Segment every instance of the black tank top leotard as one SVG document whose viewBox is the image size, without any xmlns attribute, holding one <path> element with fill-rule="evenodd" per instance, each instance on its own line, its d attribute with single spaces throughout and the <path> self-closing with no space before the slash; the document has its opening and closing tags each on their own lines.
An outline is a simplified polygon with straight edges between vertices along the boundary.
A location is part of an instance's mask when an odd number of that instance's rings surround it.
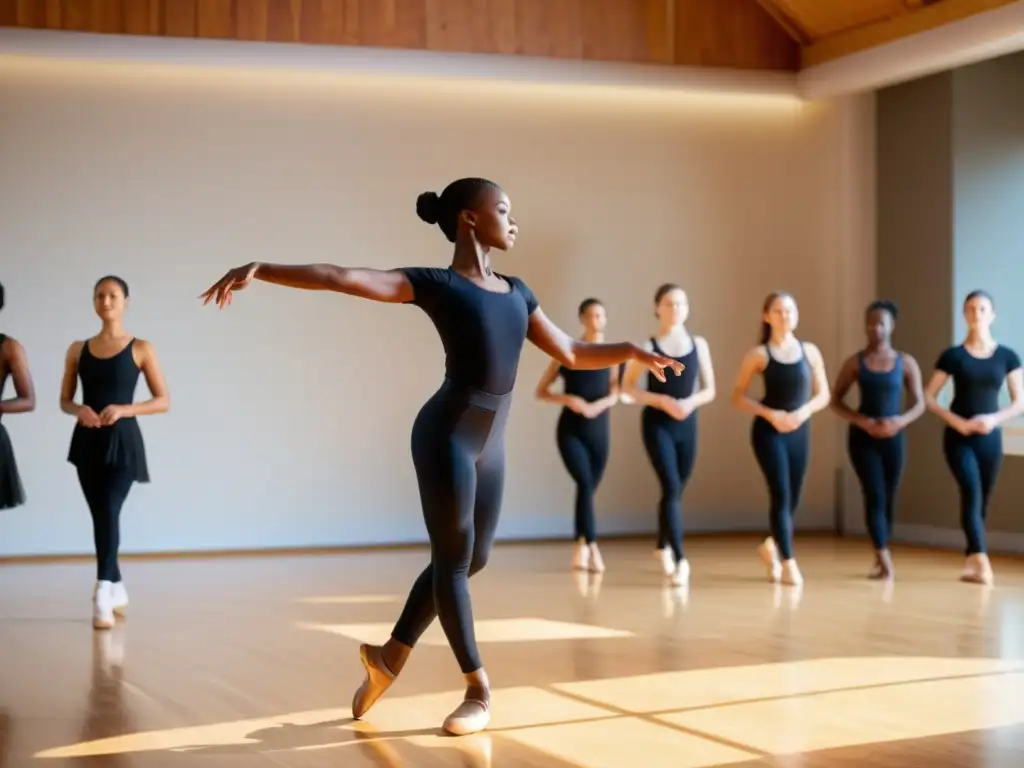
<svg viewBox="0 0 1024 768">
<path fill-rule="evenodd" d="M 69 462 L 82 469 L 98 469 L 110 467 L 132 471 L 136 482 L 149 482 L 147 459 L 141 432 L 136 417 L 124 417 L 108 427 L 90 428 L 76 423 L 72 437 L 68 457 Z M 88 341 L 84 342 L 79 359 L 78 371 L 83 393 L 82 402 L 99 415 L 108 405 L 127 405 L 133 403 L 140 370 L 133 359 L 134 338 L 120 352 L 109 358 L 97 358 L 91 353 Z"/>
<path fill-rule="evenodd" d="M 0 509 L 7 509 L 19 506 L 25 502 L 25 496 L 24 491 L 18 471 L 12 445 L 5 427 L 0 422 Z M 5 369 L 0 372 L 0 397 L 2 397 L 9 371 Z M 0 333 L 0 351 L 6 340 L 6 335 Z"/>
<path fill-rule="evenodd" d="M 788 363 L 780 362 L 774 358 L 768 345 L 764 345 L 768 361 L 763 373 L 764 393 L 761 403 L 768 409 L 790 412 L 798 410 L 809 401 L 812 389 L 812 373 L 804 345 L 801 343 L 801 356 L 798 360 Z M 762 421 L 766 421 L 758 417 Z"/>
<path fill-rule="evenodd" d="M 895 363 L 892 369 L 880 372 L 870 369 L 866 364 L 863 352 L 858 355 L 857 381 L 860 395 L 859 413 L 868 417 L 877 419 L 895 417 L 901 413 L 903 385 L 903 357 L 897 352 Z"/>
<path fill-rule="evenodd" d="M 560 365 L 559 374 L 563 380 L 565 394 L 579 397 L 589 403 L 598 401 L 608 396 L 611 390 L 611 382 L 609 369 L 576 370 Z M 595 419 L 587 419 L 566 407 L 562 411 L 563 416 L 571 420 L 580 420 L 588 422 L 608 421 L 610 411 L 606 410 Z"/>
<path fill-rule="evenodd" d="M 650 371 L 647 375 L 647 391 L 653 394 L 664 395 L 676 399 L 683 399 L 693 395 L 697 384 L 699 369 L 696 339 L 692 340 L 693 346 L 689 352 L 679 357 L 669 356 L 658 344 L 653 336 L 650 341 L 654 353 L 670 357 L 684 365 L 684 369 L 678 376 L 671 373 L 666 374 L 665 381 L 661 381 Z M 673 418 L 660 409 L 646 405 L 642 413 L 642 418 L 653 422 L 677 425 L 679 429 L 695 429 L 696 411 L 692 412 L 689 417 L 681 422 Z"/>
</svg>

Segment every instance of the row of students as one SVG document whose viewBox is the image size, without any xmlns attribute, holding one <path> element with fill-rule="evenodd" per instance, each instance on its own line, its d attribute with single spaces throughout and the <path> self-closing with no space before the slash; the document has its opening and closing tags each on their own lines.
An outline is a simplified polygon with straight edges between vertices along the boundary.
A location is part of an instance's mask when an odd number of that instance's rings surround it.
<svg viewBox="0 0 1024 768">
<path fill-rule="evenodd" d="M 93 294 L 94 308 L 102 323 L 99 333 L 86 340 L 72 342 L 66 353 L 60 400 L 61 410 L 76 419 L 66 460 L 75 467 L 79 483 L 92 519 L 97 575 L 93 596 L 93 624 L 96 629 L 109 629 L 128 606 L 128 596 L 119 568 L 120 514 L 133 484 L 149 482 L 145 447 L 137 416 L 166 412 L 170 406 L 167 386 L 153 345 L 128 333 L 123 326 L 123 315 L 129 300 L 129 287 L 122 278 L 106 275 L 95 284 Z M 24 348 L 16 339 L 0 335 L 0 394 L 9 375 L 14 379 L 15 398 L 0 401 L 0 415 L 33 411 L 36 404 L 35 389 Z M 25 495 L 7 433 L 0 423 L 0 509 L 24 504 Z M 144 375 L 152 397 L 146 401 L 133 402 L 140 373 Z M 81 383 L 81 402 L 74 401 Z M 0 287 L 0 308 L 4 293 Z"/>
<path fill-rule="evenodd" d="M 967 559 L 961 579 L 991 585 L 993 574 L 985 543 L 985 518 L 1002 459 L 1001 425 L 1024 412 L 1020 360 L 1015 351 L 996 342 L 990 329 L 995 318 L 993 298 L 982 290 L 967 295 L 963 309 L 969 330 L 965 341 L 942 352 L 925 390 L 919 365 L 912 356 L 891 346 L 898 310 L 892 302 L 874 301 L 865 312 L 866 347 L 844 360 L 831 393 L 821 353 L 815 345 L 795 338 L 799 312 L 791 294 L 772 292 L 763 303 L 761 342 L 745 355 L 732 393 L 732 405 L 752 414 L 751 445 L 769 490 L 771 535 L 758 547 L 771 581 L 800 586 L 803 580 L 793 552 L 793 514 L 798 506 L 808 465 L 811 416 L 829 406 L 850 424 L 847 443 L 849 458 L 862 488 L 866 524 L 876 555 L 870 579 L 893 578 L 895 571 L 889 546 L 906 452 L 904 430 L 929 408 L 948 423 L 942 440 L 946 462 L 958 485 Z M 654 294 L 658 332 L 644 347 L 682 363 L 683 375 L 663 381 L 650 377 L 644 390 L 639 385 L 642 369 L 628 365 L 619 392 L 616 371 L 571 371 L 552 362 L 537 385 L 537 398 L 564 406 L 557 429 L 559 452 L 576 485 L 574 568 L 602 573 L 604 566 L 597 543 L 594 496 L 607 462 L 610 434 L 608 409 L 621 398 L 642 404 L 641 426 L 644 446 L 661 488 L 656 552 L 666 576 L 675 587 L 689 583 L 690 568 L 683 551 L 682 496 L 693 469 L 697 451 L 697 409 L 716 398 L 715 376 L 707 340 L 687 332 L 688 300 L 681 286 L 666 283 Z M 608 317 L 600 301 L 590 298 L 579 307 L 584 339 L 600 339 Z M 955 394 L 949 409 L 941 404 L 938 396 L 951 378 Z M 763 397 L 756 401 L 747 394 L 755 377 L 763 379 Z M 856 385 L 861 403 L 852 409 L 845 399 Z M 1000 409 L 998 399 L 1005 382 L 1011 405 Z M 564 381 L 563 393 L 552 389 L 560 374 Z"/>
</svg>

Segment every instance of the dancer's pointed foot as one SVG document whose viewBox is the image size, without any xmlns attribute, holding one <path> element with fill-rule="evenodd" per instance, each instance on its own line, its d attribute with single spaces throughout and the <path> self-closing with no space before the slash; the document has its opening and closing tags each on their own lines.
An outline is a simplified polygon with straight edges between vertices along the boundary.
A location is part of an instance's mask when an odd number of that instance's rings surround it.
<svg viewBox="0 0 1024 768">
<path fill-rule="evenodd" d="M 385 660 L 382 647 L 362 644 L 359 649 L 360 657 L 366 671 L 366 677 L 362 684 L 355 693 L 352 704 L 352 716 L 357 720 L 364 716 L 369 710 L 394 682 L 396 675 L 389 667 Z"/>
</svg>

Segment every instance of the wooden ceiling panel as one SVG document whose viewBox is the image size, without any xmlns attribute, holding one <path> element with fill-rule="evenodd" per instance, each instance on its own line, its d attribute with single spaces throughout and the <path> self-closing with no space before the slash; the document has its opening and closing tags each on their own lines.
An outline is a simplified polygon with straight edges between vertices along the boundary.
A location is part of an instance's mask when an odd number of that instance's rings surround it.
<svg viewBox="0 0 1024 768">
<path fill-rule="evenodd" d="M 403 48 L 455 52 L 492 53 L 608 61 L 794 70 L 799 64 L 799 51 L 755 0 L 0 0 L 0 25 L 102 33 Z"/>
<path fill-rule="evenodd" d="M 908 12 L 908 8 L 903 0 L 768 0 L 786 17 L 793 20 L 809 41 L 815 41 L 843 31 L 886 20 Z"/>
<path fill-rule="evenodd" d="M 0 0 L 0 25 L 82 32 L 401 48 L 454 52 L 493 53 L 555 58 L 752 69 L 793 70 L 825 62 L 1010 3 L 1015 0 Z"/>
</svg>

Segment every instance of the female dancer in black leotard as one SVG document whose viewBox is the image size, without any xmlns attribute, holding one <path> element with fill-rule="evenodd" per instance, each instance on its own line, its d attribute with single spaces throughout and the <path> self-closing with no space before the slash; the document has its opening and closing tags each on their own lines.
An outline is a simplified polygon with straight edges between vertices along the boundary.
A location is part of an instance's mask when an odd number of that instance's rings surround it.
<svg viewBox="0 0 1024 768">
<path fill-rule="evenodd" d="M 907 353 L 893 349 L 891 339 L 897 315 L 896 305 L 886 301 L 876 301 L 868 306 L 865 315 L 866 348 L 845 360 L 833 389 L 832 406 L 836 413 L 850 423 L 848 434 L 848 453 L 863 490 L 866 525 L 875 549 L 876 561 L 870 579 L 887 579 L 895 576 L 889 545 L 894 516 L 896 498 L 905 459 L 905 428 L 920 417 L 925 409 L 920 368 L 914 358 Z M 855 382 L 860 392 L 860 403 L 856 412 L 845 403 L 845 397 Z M 902 405 L 904 389 L 908 395 L 908 408 L 904 411 Z"/>
<path fill-rule="evenodd" d="M 965 581 L 989 585 L 993 584 L 993 574 L 986 547 L 985 523 L 990 495 L 995 486 L 1003 457 L 1001 425 L 1024 413 L 1024 393 L 1020 358 L 1015 351 L 996 342 L 990 329 L 995 317 L 993 299 L 984 291 L 974 291 L 965 298 L 964 315 L 968 325 L 968 335 L 963 343 L 945 350 L 939 358 L 924 394 L 930 410 L 947 422 L 942 443 L 946 461 L 959 487 L 961 503 L 961 520 L 966 539 L 966 564 L 961 578 Z M 939 403 L 937 397 L 951 377 L 954 384 L 954 398 L 948 409 Z M 999 395 L 1004 382 L 1008 385 L 1010 405 L 999 408 Z"/>
<path fill-rule="evenodd" d="M 22 345 L 15 339 L 0 332 L 0 397 L 2 397 L 8 375 L 12 378 L 15 390 L 15 396 L 6 400 L 0 399 L 0 509 L 14 508 L 24 503 L 25 495 L 11 442 L 2 421 L 3 415 L 32 412 L 35 408 L 35 393 L 26 353 Z M 4 288 L 0 284 L 0 311 L 4 305 Z"/>
<path fill-rule="evenodd" d="M 562 459 L 576 486 L 574 529 L 575 547 L 573 561 L 574 569 L 603 573 L 605 568 L 596 540 L 594 498 L 607 464 L 610 446 L 610 408 L 618 402 L 619 388 L 617 365 L 606 369 L 573 370 L 552 359 L 538 383 L 536 395 L 540 400 L 563 405 L 556 429 L 557 444 Z M 603 342 L 607 311 L 598 299 L 588 298 L 579 306 L 578 315 L 584 328 L 582 340 L 588 343 Z M 552 392 L 552 386 L 559 375 L 564 381 L 564 393 Z"/>
<path fill-rule="evenodd" d="M 412 451 L 431 551 L 431 562 L 416 581 L 391 636 L 383 646 L 362 645 L 359 651 L 368 676 L 352 700 L 353 716 L 361 718 L 393 682 L 420 636 L 437 615 L 467 681 L 465 700 L 443 723 L 448 732 L 462 735 L 483 729 L 489 720 L 489 683 L 476 646 L 467 578 L 486 564 L 498 520 L 504 480 L 504 432 L 521 349 L 526 339 L 565 366 L 576 369 L 604 369 L 635 358 L 662 375 L 666 366 L 681 371 L 680 363 L 629 344 L 589 343 L 571 338 L 548 319 L 523 280 L 492 271 L 489 250 L 512 248 L 518 227 L 510 215 L 510 200 L 494 182 L 469 177 L 451 183 L 441 194 L 423 193 L 417 200 L 417 214 L 428 223 L 436 223 L 455 248 L 450 268 L 401 268 L 388 271 L 323 265 L 288 266 L 252 263 L 229 271 L 201 297 L 222 307 L 230 303 L 232 294 L 257 279 L 291 287 L 334 291 L 382 302 L 415 304 L 429 316 L 440 334 L 446 354 L 446 377 L 439 390 L 423 405 L 412 429 Z"/>
<path fill-rule="evenodd" d="M 767 482 L 770 496 L 770 535 L 758 549 L 772 581 L 798 586 L 804 583 L 793 554 L 793 515 L 799 504 L 809 458 L 810 418 L 830 404 L 829 385 L 822 356 L 816 345 L 798 340 L 794 334 L 798 321 L 798 310 L 794 298 L 788 293 L 779 291 L 769 295 L 763 305 L 760 344 L 748 352 L 743 361 L 733 390 L 732 401 L 736 407 L 755 415 L 752 427 L 752 443 L 755 456 Z M 753 378 L 759 373 L 763 376 L 764 392 L 760 402 L 751 399 L 747 393 Z"/>
<path fill-rule="evenodd" d="M 67 350 L 61 392 L 61 409 L 76 419 L 67 460 L 76 467 L 79 482 L 92 517 L 97 564 L 97 583 L 94 595 L 93 625 L 97 629 L 108 629 L 113 626 L 115 614 L 123 614 L 128 604 L 128 597 L 118 564 L 121 509 L 134 482 L 150 482 L 143 439 L 136 416 L 167 412 L 169 405 L 169 395 L 155 348 L 150 342 L 135 338 L 123 329 L 122 320 L 129 297 L 128 285 L 120 277 L 108 276 L 97 281 L 94 290 L 95 311 L 103 323 L 99 334 L 85 341 L 74 341 Z M 133 402 L 140 371 L 144 374 L 152 399 L 137 403 Z M 82 386 L 82 404 L 74 403 L 79 378 Z"/>
<path fill-rule="evenodd" d="M 623 381 L 623 391 L 645 406 L 642 412 L 642 432 L 645 449 L 661 486 L 658 520 L 658 539 L 656 553 L 661 559 L 663 571 L 673 586 L 685 586 L 689 583 L 690 568 L 683 552 L 683 518 L 681 498 L 693 470 L 697 448 L 697 408 L 713 401 L 716 394 L 715 381 L 709 346 L 703 337 L 690 335 L 685 326 L 689 311 L 688 296 L 677 284 L 664 284 L 657 289 L 654 299 L 655 312 L 659 322 L 658 336 L 649 339 L 644 348 L 671 357 L 684 365 L 684 373 L 663 382 L 648 376 L 646 391 L 637 388 L 642 369 L 633 365 L 628 366 Z"/>
</svg>

